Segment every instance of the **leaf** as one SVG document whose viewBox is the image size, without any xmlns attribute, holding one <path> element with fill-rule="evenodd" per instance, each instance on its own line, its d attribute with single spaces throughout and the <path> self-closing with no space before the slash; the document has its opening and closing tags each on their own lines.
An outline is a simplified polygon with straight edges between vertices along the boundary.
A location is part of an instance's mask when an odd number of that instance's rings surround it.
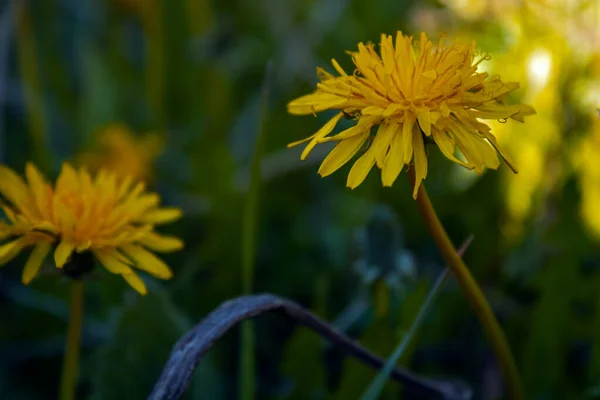
<svg viewBox="0 0 600 400">
<path fill-rule="evenodd" d="M 378 369 L 382 368 L 385 362 L 368 350 L 362 347 L 346 336 L 337 331 L 329 324 L 305 309 L 285 299 L 269 294 L 243 296 L 227 301 L 213 311 L 197 325 L 186 333 L 175 345 L 159 379 L 148 399 L 165 400 L 175 400 L 180 398 L 188 387 L 192 373 L 211 347 L 236 324 L 270 311 L 278 311 L 286 314 L 297 322 L 310 328 L 342 349 L 373 368 Z M 445 382 L 420 377 L 414 373 L 395 368 L 390 376 L 394 379 L 429 395 L 435 395 L 447 398 L 448 387 Z M 380 340 L 375 342 L 389 346 L 390 341 Z"/>
</svg>

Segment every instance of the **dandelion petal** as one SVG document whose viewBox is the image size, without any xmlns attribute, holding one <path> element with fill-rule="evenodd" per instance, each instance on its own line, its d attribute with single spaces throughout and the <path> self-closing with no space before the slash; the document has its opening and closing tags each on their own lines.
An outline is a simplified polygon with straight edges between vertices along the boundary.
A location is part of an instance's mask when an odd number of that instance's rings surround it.
<svg viewBox="0 0 600 400">
<path fill-rule="evenodd" d="M 474 170 L 479 174 L 481 174 L 483 170 L 484 164 L 476 144 L 474 140 L 471 138 L 471 134 L 467 132 L 462 132 L 459 128 L 454 134 L 455 141 L 458 147 L 470 164 L 474 165 Z"/>
<path fill-rule="evenodd" d="M 126 245 L 122 247 L 123 252 L 133 260 L 134 260 L 137 268 L 143 270 L 160 279 L 170 279 L 173 274 L 169 267 L 160 259 L 150 252 L 136 245 Z"/>
<path fill-rule="evenodd" d="M 376 160 L 378 168 L 383 168 L 384 161 L 391 142 L 395 134 L 398 129 L 399 125 L 395 123 L 390 123 L 386 124 L 382 124 L 378 130 L 377 134 L 373 142 L 369 151 L 371 151 Z"/>
<path fill-rule="evenodd" d="M 417 129 L 413 129 L 413 137 L 414 159 L 414 164 L 416 177 L 413 194 L 413 198 L 417 198 L 418 189 L 422 181 L 426 178 L 428 165 L 425 150 L 423 138 L 421 132 Z"/>
<path fill-rule="evenodd" d="M 138 241 L 139 244 L 154 251 L 163 252 L 170 252 L 179 250 L 183 248 L 183 241 L 176 237 L 172 236 L 164 235 L 160 235 L 156 233 L 152 232 L 148 232 L 143 238 Z"/>
<path fill-rule="evenodd" d="M 314 134 L 310 143 L 306 147 L 303 151 L 301 155 L 301 160 L 305 160 L 313 149 L 318 143 L 318 141 L 328 135 L 334 128 L 343 115 L 343 113 L 339 113 L 331 119 L 318 131 Z"/>
<path fill-rule="evenodd" d="M 429 109 L 425 108 L 422 108 L 417 110 L 417 118 L 420 126 L 422 130 L 427 136 L 431 136 L 431 126 L 430 113 Z"/>
<path fill-rule="evenodd" d="M 397 178 L 401 171 L 404 165 L 404 150 L 403 135 L 398 127 L 392 139 L 389 152 L 386 157 L 382 172 L 382 184 L 387 187 L 391 186 Z M 411 146 L 411 154 L 412 152 L 412 144 Z"/>
<path fill-rule="evenodd" d="M 125 274 L 130 272 L 131 270 L 127 264 L 122 260 L 117 250 L 113 251 L 95 251 L 94 253 L 102 265 L 110 272 L 114 274 Z"/>
<path fill-rule="evenodd" d="M 413 153 L 413 145 L 412 141 L 413 133 L 413 127 L 416 120 L 414 115 L 408 114 L 403 124 L 402 131 L 402 139 L 401 141 L 402 145 L 403 163 L 407 164 L 411 161 Z"/>
<path fill-rule="evenodd" d="M 455 151 L 455 144 L 453 140 L 446 132 L 435 129 L 432 131 L 433 137 L 436 143 L 442 152 L 448 159 L 465 167 L 469 168 L 469 165 L 465 163 L 454 155 Z"/>
<path fill-rule="evenodd" d="M 29 284 L 38 273 L 42 265 L 44 260 L 50 251 L 51 249 L 51 244 L 49 243 L 40 242 L 35 246 L 26 263 L 23 272 L 22 277 L 22 281 L 25 285 Z"/>
<path fill-rule="evenodd" d="M 509 167 L 514 173 L 518 173 L 514 163 L 503 150 L 498 144 L 496 139 L 494 135 L 490 133 L 486 132 L 482 132 L 483 134 L 490 143 L 499 154 L 500 156 Z"/>
<path fill-rule="evenodd" d="M 157 209 L 150 211 L 142 217 L 139 221 L 140 222 L 151 224 L 162 224 L 174 221 L 178 219 L 183 215 L 181 209 L 172 207 L 165 207 L 163 208 Z"/>
<path fill-rule="evenodd" d="M 340 168 L 350 160 L 360 149 L 368 137 L 370 132 L 366 131 L 359 135 L 354 136 L 339 143 L 329 154 L 324 160 L 321 165 L 318 172 L 323 177 L 328 176 Z"/>
<path fill-rule="evenodd" d="M 122 276 L 127 283 L 140 294 L 142 295 L 146 295 L 147 294 L 147 290 L 146 286 L 143 281 L 136 273 L 132 271 L 131 273 L 127 274 L 123 274 Z"/>
<path fill-rule="evenodd" d="M 62 268 L 66 262 L 67 262 L 75 248 L 74 244 L 71 243 L 63 239 L 59 244 L 56 249 L 54 253 L 54 258 L 57 268 Z"/>
<path fill-rule="evenodd" d="M 351 169 L 347 179 L 347 187 L 353 189 L 360 185 L 364 180 L 375 163 L 375 158 L 372 154 L 366 153 L 356 161 Z"/>
<path fill-rule="evenodd" d="M 25 247 L 26 241 L 24 238 L 20 238 L 13 241 L 4 244 L 0 246 L 0 266 L 7 263 L 17 256 L 20 251 Z"/>
<path fill-rule="evenodd" d="M 473 136 L 472 140 L 475 145 L 476 146 L 484 165 L 488 168 L 493 169 L 497 169 L 500 164 L 497 154 L 495 150 L 488 141 L 484 139 L 479 137 Z"/>
</svg>

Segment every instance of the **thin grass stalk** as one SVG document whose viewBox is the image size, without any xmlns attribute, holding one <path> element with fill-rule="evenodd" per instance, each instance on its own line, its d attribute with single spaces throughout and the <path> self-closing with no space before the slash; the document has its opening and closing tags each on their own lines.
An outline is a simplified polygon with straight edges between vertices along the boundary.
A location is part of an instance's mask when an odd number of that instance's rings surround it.
<svg viewBox="0 0 600 400">
<path fill-rule="evenodd" d="M 36 50 L 36 45 L 28 2 L 22 1 L 13 8 L 14 12 L 19 73 L 23 89 L 24 100 L 25 104 L 30 142 L 32 146 L 33 157 L 42 168 L 47 170 L 50 166 L 50 154 L 48 150 L 47 129 L 47 124 L 44 112 L 44 105 L 38 70 L 38 62 Z"/>
<path fill-rule="evenodd" d="M 258 219 L 261 179 L 261 164 L 264 148 L 266 133 L 266 122 L 268 117 L 269 85 L 270 66 L 267 66 L 265 78 L 263 85 L 261 99 L 261 111 L 259 125 L 251 167 L 249 188 L 245 199 L 242 232 L 242 247 L 241 251 L 242 257 L 242 292 L 247 295 L 252 293 L 253 289 L 257 235 L 257 223 Z M 245 400 L 254 400 L 255 390 L 254 380 L 255 372 L 254 333 L 252 321 L 244 321 L 241 326 L 241 343 L 240 399 Z"/>
<path fill-rule="evenodd" d="M 417 332 L 423 323 L 431 308 L 448 279 L 450 275 L 450 269 L 446 268 L 440 275 L 429 292 L 418 313 L 409 329 L 403 336 L 401 341 L 387 361 L 385 365 L 368 387 L 361 397 L 361 400 L 374 400 L 378 399 L 382 392 L 387 381 L 388 381 L 393 370 L 405 351 L 413 340 Z M 458 251 L 459 255 L 462 256 L 472 241 L 472 236 L 465 241 L 465 242 Z"/>
<path fill-rule="evenodd" d="M 161 0 L 145 0 L 140 3 L 142 24 L 146 38 L 146 84 L 148 105 L 156 127 L 158 132 L 164 133 L 166 121 L 165 116 L 165 42 L 162 12 L 161 8 L 163 5 Z"/>
</svg>

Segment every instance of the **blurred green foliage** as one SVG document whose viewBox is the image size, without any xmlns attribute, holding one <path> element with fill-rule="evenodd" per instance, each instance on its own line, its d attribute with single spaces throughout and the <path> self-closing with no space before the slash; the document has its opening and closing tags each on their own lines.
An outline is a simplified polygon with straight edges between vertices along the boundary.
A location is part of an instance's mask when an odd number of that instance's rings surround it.
<svg viewBox="0 0 600 400">
<path fill-rule="evenodd" d="M 590 174 L 599 162 L 578 157 L 578 141 L 599 136 L 594 107 L 600 104 L 599 7 L 596 1 L 513 1 L 504 6 L 491 1 L 341 0 L 93 0 L 0 1 L 0 161 L 22 172 L 25 161 L 35 160 L 49 177 L 55 177 L 61 164 L 95 148 L 98 132 L 109 123 L 123 123 L 134 132 L 158 132 L 165 148 L 152 165 L 152 185 L 168 204 L 183 207 L 186 217 L 169 229 L 186 241 L 186 249 L 167 258 L 176 275 L 169 283 L 150 281 L 150 295 L 141 299 L 118 278 L 96 270 L 88 282 L 79 398 L 97 399 L 142 399 L 148 394 L 177 338 L 220 303 L 241 294 L 241 220 L 260 115 L 260 88 L 268 60 L 272 62 L 271 103 L 267 127 L 254 288 L 256 292 L 270 292 L 290 298 L 311 309 L 384 358 L 390 354 L 417 313 L 431 283 L 442 268 L 440 257 L 417 214 L 407 179 L 400 179 L 392 189 L 382 188 L 374 172 L 356 191 L 346 190 L 344 172 L 321 180 L 316 174 L 317 164 L 327 151 L 326 144 L 305 162 L 299 161 L 299 149 L 286 149 L 285 144 L 311 134 L 326 118 L 292 117 L 285 110 L 286 102 L 314 88 L 316 67 L 335 57 L 346 67 L 351 63 L 344 53 L 361 41 L 377 41 L 381 32 L 444 32 L 474 39 L 493 56 L 489 71 L 523 83 L 518 95 L 538 109 L 539 118 L 521 127 L 513 123 L 494 126 L 518 163 L 521 174 L 511 177 L 505 168 L 479 177 L 448 163 L 435 151 L 430 152 L 430 173 L 426 183 L 433 202 L 456 245 L 473 233 L 476 239 L 465 257 L 500 318 L 516 356 L 530 399 L 547 400 L 597 398 L 600 381 L 600 249 L 593 228 L 598 208 L 581 206 L 600 190 L 600 181 Z M 28 288 L 20 285 L 22 255 L 0 271 L 0 397 L 8 399 L 52 399 L 57 391 L 68 307 L 66 278 L 49 268 Z M 309 331 L 270 315 L 255 322 L 258 399 L 352 399 L 364 391 L 376 372 L 344 357 Z M 455 282 L 449 283 L 401 364 L 421 373 L 465 381 L 475 389 L 475 399 L 500 399 L 502 383 L 489 345 Z M 236 398 L 240 334 L 236 329 L 216 344 L 197 371 L 187 398 Z M 388 383 L 383 398 L 392 399 L 403 394 L 398 384 Z M 549 14 L 563 21 L 551 26 Z"/>
</svg>

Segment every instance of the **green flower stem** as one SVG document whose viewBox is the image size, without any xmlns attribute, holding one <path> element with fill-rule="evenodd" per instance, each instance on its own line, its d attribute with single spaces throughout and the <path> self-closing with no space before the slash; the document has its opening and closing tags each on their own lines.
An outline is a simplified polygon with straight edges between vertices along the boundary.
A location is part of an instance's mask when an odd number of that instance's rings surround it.
<svg viewBox="0 0 600 400">
<path fill-rule="evenodd" d="M 459 283 L 462 290 L 475 312 L 495 352 L 501 370 L 511 393 L 510 399 L 521 400 L 525 399 L 518 370 L 505 336 L 483 293 L 451 242 L 434 209 L 423 184 L 421 184 L 418 191 L 417 205 L 430 233 L 446 262 Z M 410 178 L 413 186 L 415 182 L 414 169 L 410 169 Z"/>
<path fill-rule="evenodd" d="M 73 278 L 72 282 L 71 301 L 68 331 L 63 366 L 59 400 L 71 400 L 75 399 L 75 393 L 77 385 L 79 355 L 82 327 L 84 300 L 84 286 L 82 281 Z"/>
</svg>

